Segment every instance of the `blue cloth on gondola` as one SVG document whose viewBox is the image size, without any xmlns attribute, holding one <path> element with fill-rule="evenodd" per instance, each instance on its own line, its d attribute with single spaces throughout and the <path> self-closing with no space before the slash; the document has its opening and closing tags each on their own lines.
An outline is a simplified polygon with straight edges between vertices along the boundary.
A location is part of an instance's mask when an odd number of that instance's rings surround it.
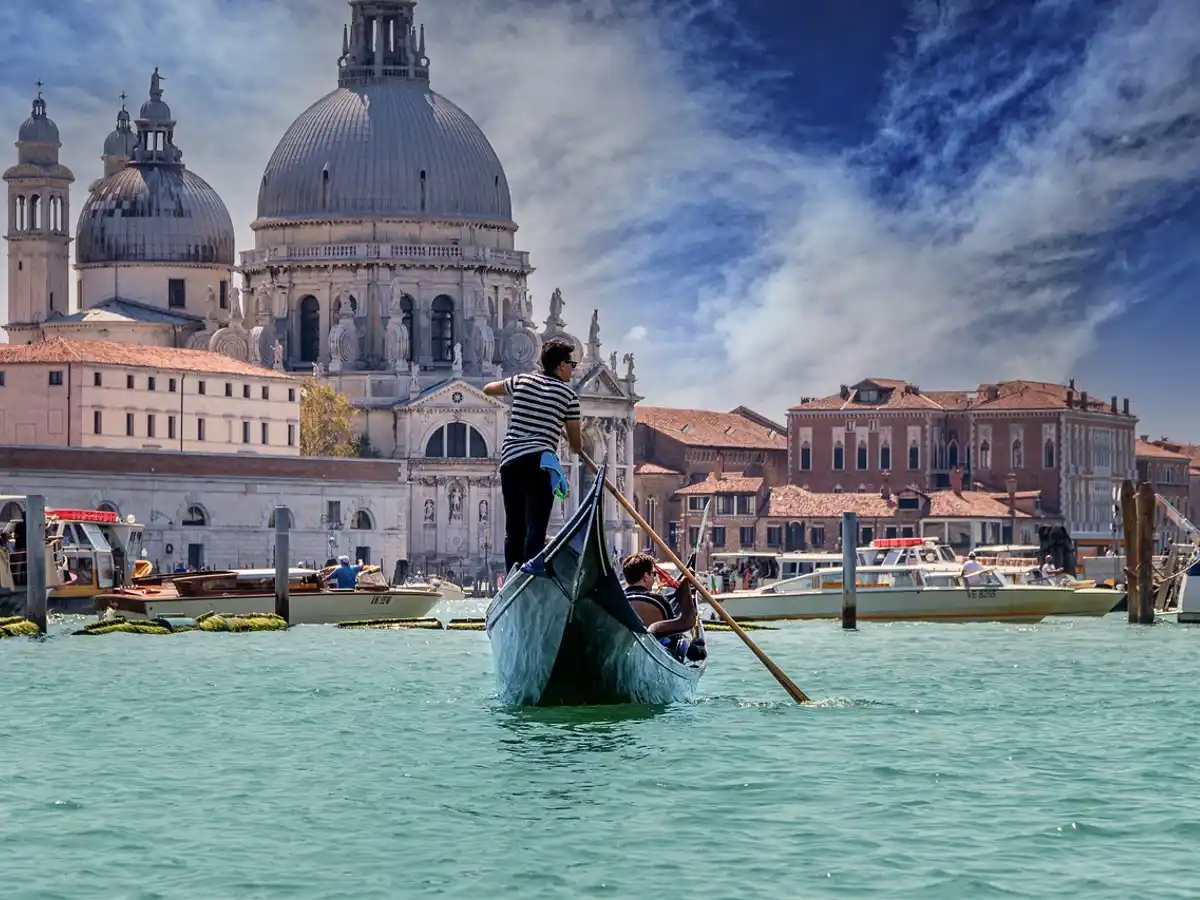
<svg viewBox="0 0 1200 900">
<path fill-rule="evenodd" d="M 555 453 L 545 450 L 540 457 L 540 467 L 549 473 L 553 493 L 559 499 L 565 499 L 569 493 L 569 486 L 567 478 Z"/>
</svg>

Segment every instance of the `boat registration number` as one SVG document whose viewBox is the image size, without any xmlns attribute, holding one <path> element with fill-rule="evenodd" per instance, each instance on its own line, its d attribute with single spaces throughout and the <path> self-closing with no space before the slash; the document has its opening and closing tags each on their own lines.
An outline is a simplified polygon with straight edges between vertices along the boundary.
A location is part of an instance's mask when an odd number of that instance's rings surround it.
<svg viewBox="0 0 1200 900">
<path fill-rule="evenodd" d="M 994 599 L 997 595 L 997 588 L 979 588 L 977 589 L 969 589 L 969 599 Z"/>
<path fill-rule="evenodd" d="M 388 605 L 390 602 L 390 598 L 386 597 L 380 598 L 373 598 L 371 601 L 371 605 Z"/>
</svg>

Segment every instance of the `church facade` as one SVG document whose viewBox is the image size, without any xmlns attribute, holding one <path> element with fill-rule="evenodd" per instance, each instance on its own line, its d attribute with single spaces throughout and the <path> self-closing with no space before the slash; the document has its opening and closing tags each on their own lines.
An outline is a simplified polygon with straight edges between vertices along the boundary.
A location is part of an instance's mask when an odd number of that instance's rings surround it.
<svg viewBox="0 0 1200 900">
<path fill-rule="evenodd" d="M 77 310 L 66 309 L 68 235 L 64 228 L 71 172 L 58 165 L 58 135 L 40 97 L 21 133 L 19 166 L 5 174 L 10 196 L 10 261 L 35 247 L 48 273 L 14 287 L 10 265 L 10 341 L 31 342 L 52 335 L 207 350 L 255 365 L 316 377 L 352 399 L 372 456 L 403 462 L 405 473 L 398 503 L 409 526 L 397 554 L 436 568 L 453 560 L 462 569 L 478 568 L 502 555 L 503 521 L 497 461 L 507 422 L 507 404 L 482 394 L 485 383 L 536 368 L 542 343 L 555 337 L 574 344 L 586 447 L 596 461 L 607 460 L 615 484 L 632 491 L 636 384 L 633 355 L 602 352 L 598 311 L 593 312 L 586 342 L 567 331 L 564 296 L 556 289 L 542 324 L 536 324 L 527 279 L 534 272 L 528 252 L 518 247 L 508 182 L 496 152 L 470 116 L 430 88 L 430 62 L 411 0 L 351 0 L 351 21 L 343 33 L 336 88 L 308 108 L 282 137 L 261 179 L 253 246 L 234 264 L 232 220 L 216 192 L 184 165 L 173 114 L 163 98 L 165 77 L 155 69 L 148 99 L 134 119 L 123 107 L 102 154 L 105 176 L 93 184 L 76 228 Z M 34 192 L 58 198 L 57 230 L 30 231 L 17 200 Z M 613 503 L 606 522 L 617 554 L 636 547 L 633 522 Z M 564 452 L 563 459 L 575 490 L 554 516 L 560 521 L 590 482 L 590 474 Z M 244 529 L 235 505 L 209 511 L 211 529 L 226 519 Z M 3 489 L 17 487 L 2 471 Z"/>
</svg>

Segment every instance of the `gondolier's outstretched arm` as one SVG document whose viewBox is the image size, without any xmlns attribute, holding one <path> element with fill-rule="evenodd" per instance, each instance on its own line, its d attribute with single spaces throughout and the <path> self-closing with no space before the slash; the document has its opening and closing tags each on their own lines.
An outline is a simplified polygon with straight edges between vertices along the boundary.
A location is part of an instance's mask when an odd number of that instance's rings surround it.
<svg viewBox="0 0 1200 900">
<path fill-rule="evenodd" d="M 569 486 L 556 452 L 564 432 L 571 450 L 577 454 L 582 452 L 579 399 L 570 383 L 577 362 L 572 359 L 574 346 L 562 340 L 552 340 L 543 345 L 541 356 L 542 372 L 517 375 L 486 385 L 483 392 L 490 396 L 510 395 L 513 399 L 508 430 L 502 447 L 500 472 L 505 514 L 505 554 L 507 570 L 534 559 L 545 546 L 547 529 L 555 497 L 566 498 Z"/>
</svg>

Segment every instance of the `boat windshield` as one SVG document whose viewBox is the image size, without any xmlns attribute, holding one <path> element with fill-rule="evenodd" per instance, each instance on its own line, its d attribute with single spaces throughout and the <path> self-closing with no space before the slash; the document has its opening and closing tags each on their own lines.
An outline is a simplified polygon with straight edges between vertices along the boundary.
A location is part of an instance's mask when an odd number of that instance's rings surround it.
<svg viewBox="0 0 1200 900">
<path fill-rule="evenodd" d="M 855 581 L 858 588 L 870 589 L 887 588 L 903 588 L 919 586 L 920 570 L 904 567 L 872 567 L 856 571 Z M 840 567 L 820 569 L 806 575 L 780 582 L 764 589 L 762 593 L 786 593 L 811 590 L 841 590 L 844 571 Z"/>
</svg>

